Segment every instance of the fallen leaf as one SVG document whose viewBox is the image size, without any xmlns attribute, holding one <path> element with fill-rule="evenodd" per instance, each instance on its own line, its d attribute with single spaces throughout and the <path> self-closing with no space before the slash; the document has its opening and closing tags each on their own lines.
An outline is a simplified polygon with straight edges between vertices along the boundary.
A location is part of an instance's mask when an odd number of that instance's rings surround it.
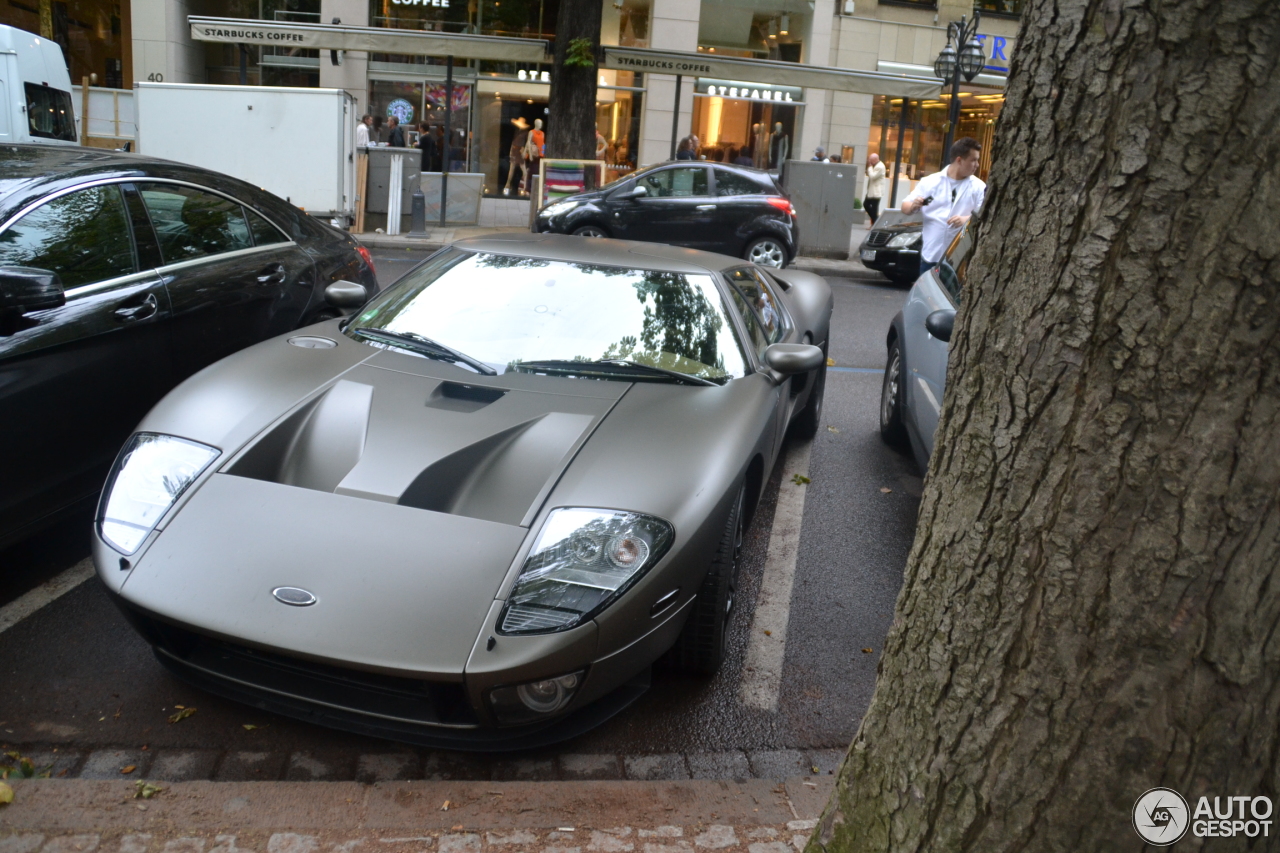
<svg viewBox="0 0 1280 853">
<path fill-rule="evenodd" d="M 194 707 L 189 708 L 183 708 L 176 713 L 168 717 L 169 723 L 176 723 L 193 715 L 198 710 Z"/>
<path fill-rule="evenodd" d="M 839 429 L 833 426 L 827 426 L 827 430 L 832 433 L 837 434 L 841 431 Z"/>
<path fill-rule="evenodd" d="M 451 831 L 463 831 L 464 827 L 463 823 L 452 826 Z"/>
<path fill-rule="evenodd" d="M 106 717 L 104 716 L 105 717 L 100 717 L 99 719 L 100 723 L 101 721 L 105 721 Z"/>
<path fill-rule="evenodd" d="M 133 772 L 137 769 L 136 765 L 128 765 L 120 769 L 121 774 L 129 774 Z"/>
<path fill-rule="evenodd" d="M 797 485 L 802 485 L 811 483 L 811 479 L 809 477 L 799 474 L 795 474 L 792 479 L 792 482 Z"/>
<path fill-rule="evenodd" d="M 243 728 L 247 731 L 252 731 L 266 726 L 254 724 L 242 724 L 242 728 Z"/>
<path fill-rule="evenodd" d="M 772 636 L 772 632 L 768 629 L 764 629 L 763 632 L 766 636 Z"/>
<path fill-rule="evenodd" d="M 451 804 L 449 800 L 445 800 L 441 808 L 442 811 L 446 811 L 449 810 Z"/>
<path fill-rule="evenodd" d="M 144 780 L 139 780 L 135 782 L 135 798 L 150 799 L 165 789 L 149 783 Z"/>
<path fill-rule="evenodd" d="M 832 358 L 828 357 L 826 362 L 827 366 L 831 367 L 836 366 L 836 361 Z"/>
<path fill-rule="evenodd" d="M 881 487 L 879 491 L 883 494 L 887 494 L 892 492 L 892 489 L 888 487 Z"/>
<path fill-rule="evenodd" d="M 0 782 L 0 804 L 8 804 L 13 802 L 14 796 L 13 790 L 7 783 Z"/>
<path fill-rule="evenodd" d="M 869 648 L 863 648 L 862 651 L 864 653 L 872 653 L 874 649 L 867 647 Z"/>
<path fill-rule="evenodd" d="M 811 770 L 814 774 L 818 774 L 820 773 L 820 769 L 816 766 L 811 766 Z"/>
<path fill-rule="evenodd" d="M 178 704 L 174 706 L 176 710 L 181 710 L 185 709 L 185 705 Z"/>
</svg>

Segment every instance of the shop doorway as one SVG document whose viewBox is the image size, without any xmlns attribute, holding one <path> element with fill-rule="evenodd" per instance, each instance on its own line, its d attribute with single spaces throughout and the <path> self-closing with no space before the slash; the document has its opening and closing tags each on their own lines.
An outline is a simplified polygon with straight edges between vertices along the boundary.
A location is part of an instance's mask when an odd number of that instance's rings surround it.
<svg viewBox="0 0 1280 853">
<path fill-rule="evenodd" d="M 800 108 L 796 103 L 767 102 L 741 98 L 695 95 L 692 124 L 693 132 L 700 142 L 698 157 L 721 162 L 736 162 L 761 168 L 781 169 L 780 159 L 807 159 L 793 147 Z"/>
<path fill-rule="evenodd" d="M 508 97 L 499 95 L 492 97 L 484 96 L 480 117 L 480 139 L 478 154 L 479 170 L 485 174 L 484 192 L 487 197 L 527 198 L 532 178 L 536 173 L 536 164 L 529 162 L 527 170 L 521 168 L 522 162 L 519 152 L 536 120 L 541 120 L 546 132 L 547 100 L 538 98 Z"/>
</svg>

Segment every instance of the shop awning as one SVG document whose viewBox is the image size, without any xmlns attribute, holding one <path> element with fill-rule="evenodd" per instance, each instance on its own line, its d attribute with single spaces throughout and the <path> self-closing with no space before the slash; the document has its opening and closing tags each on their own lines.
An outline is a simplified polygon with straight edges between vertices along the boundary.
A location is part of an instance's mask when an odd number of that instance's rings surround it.
<svg viewBox="0 0 1280 853">
<path fill-rule="evenodd" d="M 932 68 L 927 66 L 879 60 L 877 70 L 882 73 L 910 76 L 920 78 L 935 79 Z M 984 72 L 977 75 L 972 81 L 962 82 L 962 86 L 969 85 L 977 85 L 998 88 L 1005 88 L 1007 81 L 1007 76 Z"/>
<path fill-rule="evenodd" d="M 809 65 L 782 61 L 724 57 L 703 53 L 605 46 L 604 68 L 621 70 L 701 77 L 713 77 L 734 80 L 908 98 L 934 98 L 940 94 L 942 80 L 903 74 L 893 74 Z"/>
<path fill-rule="evenodd" d="M 310 49 L 362 51 L 391 54 L 466 58 L 538 63 L 547 62 L 548 41 L 539 39 L 514 38 L 395 29 L 391 28 L 292 23 L 246 19 L 188 16 L 192 38 L 197 41 L 240 44 L 257 44 Z"/>
</svg>

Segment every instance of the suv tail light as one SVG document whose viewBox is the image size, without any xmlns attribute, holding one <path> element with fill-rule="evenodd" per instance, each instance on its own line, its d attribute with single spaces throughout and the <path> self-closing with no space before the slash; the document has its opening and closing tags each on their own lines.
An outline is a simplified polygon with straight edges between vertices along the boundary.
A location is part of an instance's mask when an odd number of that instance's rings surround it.
<svg viewBox="0 0 1280 853">
<path fill-rule="evenodd" d="M 766 200 L 770 205 L 793 217 L 797 217 L 797 212 L 786 197 L 769 197 Z"/>
<path fill-rule="evenodd" d="M 362 244 L 356 247 L 359 254 L 368 266 L 371 272 L 376 276 L 376 268 L 370 252 Z"/>
</svg>

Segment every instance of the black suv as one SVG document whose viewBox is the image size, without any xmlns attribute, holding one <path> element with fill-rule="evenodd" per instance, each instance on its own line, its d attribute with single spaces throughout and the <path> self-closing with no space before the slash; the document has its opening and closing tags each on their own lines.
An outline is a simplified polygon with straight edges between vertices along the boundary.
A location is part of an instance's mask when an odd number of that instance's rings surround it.
<svg viewBox="0 0 1280 853">
<path fill-rule="evenodd" d="M 898 284 L 907 285 L 914 283 L 919 274 L 922 239 L 922 217 L 920 213 L 906 215 L 896 208 L 884 212 L 867 235 L 859 248 L 859 260 L 868 268 L 881 272 Z"/>
<path fill-rule="evenodd" d="M 764 266 L 783 267 L 795 256 L 799 240 L 795 209 L 772 177 L 764 171 L 715 162 L 697 161 L 676 161 L 653 166 L 603 188 L 554 201 L 540 210 L 533 226 L 534 231 L 657 242 L 715 252 L 745 259 Z"/>
</svg>

